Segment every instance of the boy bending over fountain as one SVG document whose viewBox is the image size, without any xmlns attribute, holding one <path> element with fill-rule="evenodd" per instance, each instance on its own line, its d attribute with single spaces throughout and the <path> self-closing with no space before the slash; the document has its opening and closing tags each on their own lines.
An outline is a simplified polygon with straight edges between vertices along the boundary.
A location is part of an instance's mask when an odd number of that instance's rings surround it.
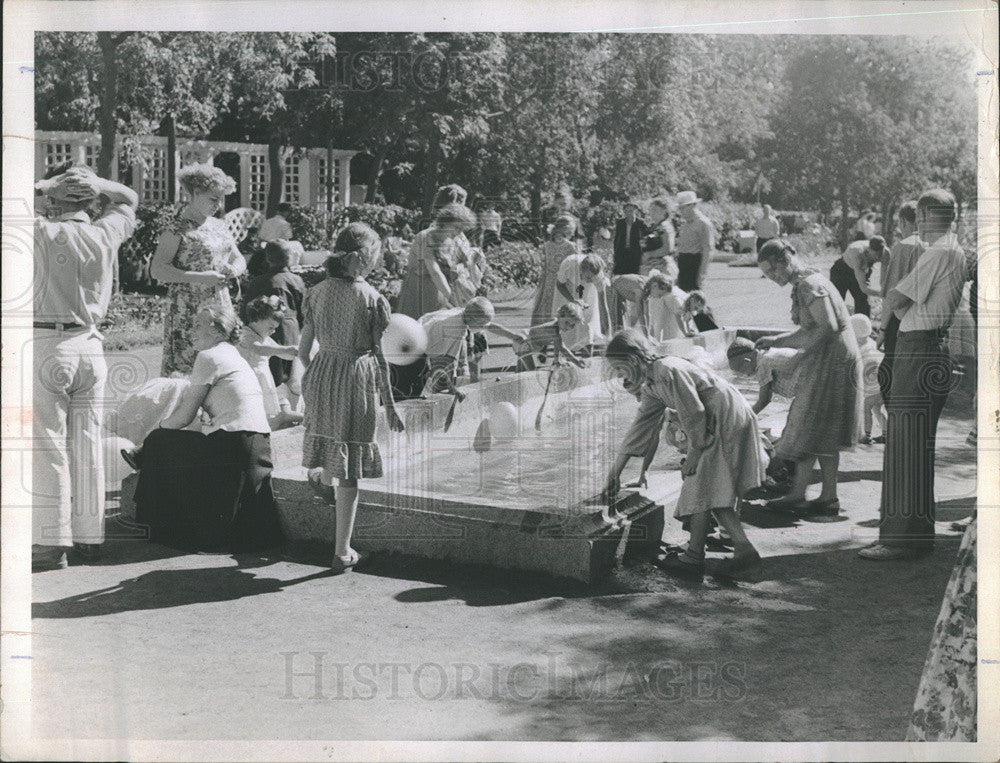
<svg viewBox="0 0 1000 763">
<path fill-rule="evenodd" d="M 494 322 L 495 310 L 490 301 L 483 297 L 474 297 L 463 307 L 441 309 L 424 315 L 419 319 L 427 334 L 426 364 L 422 376 L 422 386 L 432 392 L 448 391 L 460 399 L 464 397 L 456 388 L 458 360 L 471 332 L 489 331 L 518 342 L 524 341 L 525 337 Z"/>
<path fill-rule="evenodd" d="M 736 512 L 737 502 L 746 492 L 760 485 L 765 475 L 766 457 L 760 440 L 756 416 L 740 391 L 711 371 L 680 358 L 657 354 L 647 337 L 634 330 L 624 330 L 613 337 L 606 351 L 607 362 L 641 404 L 608 477 L 605 494 L 613 500 L 619 489 L 619 478 L 630 457 L 647 457 L 658 438 L 668 409 L 674 410 L 688 441 L 688 451 L 682 466 L 683 483 L 675 510 L 675 518 L 690 521 L 690 537 L 684 552 L 670 551 L 655 561 L 660 568 L 679 575 L 701 578 L 705 568 L 705 545 L 713 514 L 733 540 L 734 554 L 723 570 L 732 574 L 756 564 L 761 558 L 746 536 Z"/>
<path fill-rule="evenodd" d="M 534 354 L 543 354 L 550 346 L 554 348 L 554 364 L 559 365 L 563 356 L 579 367 L 584 367 L 585 362 L 574 353 L 573 349 L 589 347 L 592 343 L 588 324 L 585 322 L 582 308 L 577 303 L 566 303 L 559 308 L 556 319 L 548 322 L 532 326 L 523 340 L 514 340 L 514 350 L 518 358 L 517 371 L 535 370 Z"/>
</svg>

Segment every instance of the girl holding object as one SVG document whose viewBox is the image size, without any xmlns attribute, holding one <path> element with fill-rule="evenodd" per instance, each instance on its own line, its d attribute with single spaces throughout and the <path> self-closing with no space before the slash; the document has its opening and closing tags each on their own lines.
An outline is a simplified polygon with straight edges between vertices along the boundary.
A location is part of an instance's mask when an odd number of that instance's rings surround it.
<svg viewBox="0 0 1000 763">
<path fill-rule="evenodd" d="M 604 274 L 604 262 L 597 255 L 574 254 L 564 259 L 559 267 L 556 279 L 556 293 L 554 297 L 554 306 L 557 311 L 565 303 L 578 303 L 581 307 L 590 330 L 592 341 L 603 343 L 610 324 L 606 292 L 607 280 Z"/>
<path fill-rule="evenodd" d="M 560 364 L 562 356 L 579 367 L 584 367 L 585 362 L 574 354 L 572 350 L 582 347 L 588 347 L 591 343 L 587 325 L 584 321 L 582 309 L 576 303 L 568 303 L 560 307 L 556 320 L 532 326 L 524 339 L 514 340 L 514 350 L 518 358 L 517 371 L 536 369 L 534 354 L 541 354 L 550 346 L 554 347 L 554 364 Z"/>
<path fill-rule="evenodd" d="M 303 395 L 305 402 L 305 427 L 303 465 L 310 470 L 309 483 L 322 496 L 335 502 L 336 546 L 332 568 L 343 572 L 356 565 L 360 557 L 350 544 L 358 502 L 358 478 L 379 478 L 383 473 L 381 455 L 375 440 L 376 417 L 380 395 L 391 431 L 403 431 L 403 424 L 396 412 L 389 382 L 388 366 L 380 348 L 381 337 L 389 321 L 390 309 L 387 300 L 363 279 L 378 261 L 382 242 L 376 232 L 367 225 L 355 221 L 342 230 L 326 265 L 328 278 L 308 291 L 304 306 L 304 323 L 298 355 L 306 369 L 303 379 Z M 316 356 L 310 357 L 314 339 L 320 344 Z M 333 479 L 338 480 L 338 487 L 332 488 Z"/>
</svg>

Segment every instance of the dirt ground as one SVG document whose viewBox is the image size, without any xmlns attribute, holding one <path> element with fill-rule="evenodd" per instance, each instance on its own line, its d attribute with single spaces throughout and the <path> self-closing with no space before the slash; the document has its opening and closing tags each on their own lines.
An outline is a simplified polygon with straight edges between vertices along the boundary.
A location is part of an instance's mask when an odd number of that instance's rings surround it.
<svg viewBox="0 0 1000 763">
<path fill-rule="evenodd" d="M 880 565 L 857 559 L 855 550 L 875 538 L 882 446 L 860 446 L 841 461 L 842 521 L 833 523 L 780 522 L 752 508 L 744 513 L 750 536 L 765 557 L 759 576 L 738 582 L 708 577 L 703 584 L 674 580 L 649 565 L 617 569 L 611 578 L 592 588 L 527 575 L 399 557 L 373 557 L 351 575 L 332 576 L 301 548 L 271 558 L 185 555 L 129 537 L 115 524 L 102 564 L 33 575 L 33 727 L 37 737 L 165 739 L 747 740 L 751 741 L 902 740 L 934 624 L 960 539 L 948 524 L 967 515 L 975 502 L 975 452 L 963 442 L 971 424 L 968 402 L 957 396 L 942 422 L 938 445 L 937 495 L 940 541 L 930 558 Z M 721 323 L 782 326 L 787 323 L 788 295 L 753 271 L 713 265 L 708 288 Z M 681 540 L 680 527 L 671 518 L 665 537 Z M 758 314 L 739 319 L 750 303 Z"/>
</svg>

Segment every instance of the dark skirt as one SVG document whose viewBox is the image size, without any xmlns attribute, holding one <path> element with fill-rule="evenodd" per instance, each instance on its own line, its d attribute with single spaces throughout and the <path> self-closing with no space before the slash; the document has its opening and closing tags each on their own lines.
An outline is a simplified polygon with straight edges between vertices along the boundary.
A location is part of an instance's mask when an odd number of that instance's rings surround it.
<svg viewBox="0 0 1000 763">
<path fill-rule="evenodd" d="M 151 432 L 143 444 L 139 477 L 135 496 L 137 521 L 149 528 L 149 540 L 179 549 L 198 551 L 258 551 L 278 546 L 284 540 L 270 478 L 272 467 L 269 435 L 261 433 L 217 431 L 209 435 L 191 431 L 159 428 Z"/>
</svg>

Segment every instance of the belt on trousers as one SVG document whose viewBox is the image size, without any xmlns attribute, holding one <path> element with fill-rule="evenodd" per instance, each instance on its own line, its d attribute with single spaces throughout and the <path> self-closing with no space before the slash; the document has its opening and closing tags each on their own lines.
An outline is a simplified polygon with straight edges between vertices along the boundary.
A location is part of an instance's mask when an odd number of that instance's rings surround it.
<svg viewBox="0 0 1000 763">
<path fill-rule="evenodd" d="M 945 339 L 948 334 L 948 328 L 939 328 L 937 329 L 902 331 L 897 331 L 897 341 L 908 338 L 919 339 Z"/>
<path fill-rule="evenodd" d="M 46 322 L 39 322 L 37 321 L 32 324 L 34 328 L 62 331 L 65 330 L 72 330 L 85 328 L 82 324 L 76 323 Z"/>
</svg>

